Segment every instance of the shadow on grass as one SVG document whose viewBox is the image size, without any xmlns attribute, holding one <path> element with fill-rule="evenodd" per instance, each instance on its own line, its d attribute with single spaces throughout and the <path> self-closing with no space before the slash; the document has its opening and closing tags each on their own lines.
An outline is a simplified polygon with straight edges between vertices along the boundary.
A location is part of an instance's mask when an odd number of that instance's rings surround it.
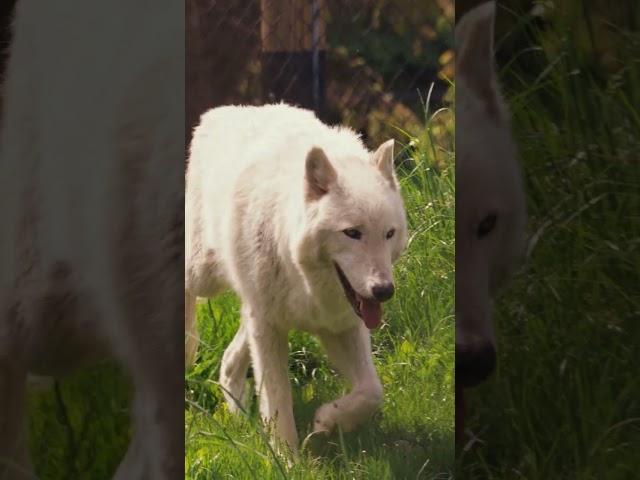
<svg viewBox="0 0 640 480">
<path fill-rule="evenodd" d="M 452 432 L 430 432 L 425 429 L 410 431 L 400 429 L 384 430 L 378 425 L 372 424 L 349 433 L 335 432 L 329 436 L 319 436 L 309 443 L 306 453 L 315 458 L 329 464 L 339 462 L 341 467 L 347 471 L 352 470 L 358 465 L 373 459 L 386 462 L 392 478 L 431 478 L 437 474 L 441 479 L 446 474 L 452 475 L 454 452 L 454 440 Z"/>
<path fill-rule="evenodd" d="M 382 424 L 383 412 L 378 412 L 368 421 L 355 430 L 347 433 L 338 430 L 329 435 L 312 435 L 306 448 L 306 453 L 328 464 L 338 461 L 342 463 L 342 468 L 351 469 L 356 464 L 362 463 L 367 457 L 386 461 L 394 478 L 429 478 L 435 474 L 442 476 L 445 472 L 452 473 L 455 451 L 453 425 L 449 431 L 443 431 L 439 429 L 429 430 L 427 426 L 418 426 L 412 429 L 394 428 L 384 428 Z M 325 402 L 332 399 L 323 394 L 323 398 L 319 398 L 304 403 L 299 397 L 294 400 L 297 424 L 301 439 L 312 430 L 313 417 L 316 410 Z"/>
</svg>

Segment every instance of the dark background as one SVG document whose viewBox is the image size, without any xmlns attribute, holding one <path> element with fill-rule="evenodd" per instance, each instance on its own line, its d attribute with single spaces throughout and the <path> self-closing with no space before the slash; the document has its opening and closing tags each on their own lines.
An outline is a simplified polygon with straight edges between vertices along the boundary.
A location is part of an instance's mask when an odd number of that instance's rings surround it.
<svg viewBox="0 0 640 480">
<path fill-rule="evenodd" d="M 452 56 L 453 34 L 450 29 L 454 13 L 452 0 L 435 0 L 430 2 L 370 0 L 343 1 L 327 0 L 320 14 L 325 26 L 321 42 L 323 101 L 317 113 L 326 122 L 347 124 L 358 130 L 372 143 L 379 143 L 393 133 L 392 124 L 408 130 L 415 130 L 423 124 L 424 103 L 429 86 L 435 81 L 432 105 L 438 106 L 448 87 L 445 77 L 453 78 Z M 270 9 L 274 18 L 274 35 L 283 34 L 278 21 L 286 21 L 291 12 L 279 14 L 278 8 L 289 9 L 306 2 L 263 0 L 212 2 L 205 0 L 187 0 L 187 38 L 187 140 L 201 113 L 211 107 L 229 103 L 258 104 L 283 100 L 309 108 L 314 108 L 307 99 L 312 88 L 309 52 L 266 51 L 261 33 L 261 7 Z M 295 14 L 302 24 L 294 26 L 302 37 L 312 28 L 307 11 Z"/>
</svg>

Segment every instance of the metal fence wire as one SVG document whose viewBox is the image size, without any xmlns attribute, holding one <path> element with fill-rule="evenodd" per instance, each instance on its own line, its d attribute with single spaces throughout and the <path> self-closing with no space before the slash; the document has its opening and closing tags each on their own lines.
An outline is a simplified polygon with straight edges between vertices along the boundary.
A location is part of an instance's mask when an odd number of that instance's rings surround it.
<svg viewBox="0 0 640 480">
<path fill-rule="evenodd" d="M 454 6 L 452 0 L 436 0 L 429 2 L 413 0 L 186 0 L 187 142 L 201 114 L 209 108 L 225 104 L 260 104 L 284 101 L 314 110 L 327 123 L 346 123 L 361 132 L 367 141 L 375 142 L 387 134 L 391 124 L 405 129 L 423 121 L 424 98 L 431 84 L 435 82 L 432 103 L 439 104 L 448 86 L 444 78 L 451 74 Z"/>
</svg>

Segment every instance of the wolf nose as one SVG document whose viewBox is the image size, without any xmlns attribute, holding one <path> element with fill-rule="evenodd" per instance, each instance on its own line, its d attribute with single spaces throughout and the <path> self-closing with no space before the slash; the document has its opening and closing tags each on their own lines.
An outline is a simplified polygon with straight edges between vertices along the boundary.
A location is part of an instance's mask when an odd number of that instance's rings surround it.
<svg viewBox="0 0 640 480">
<path fill-rule="evenodd" d="M 375 299 L 379 301 L 379 302 L 383 302 L 389 300 L 394 294 L 395 289 L 393 283 L 389 282 L 390 283 L 385 283 L 376 285 L 372 287 L 372 293 Z"/>
<path fill-rule="evenodd" d="M 495 368 L 496 360 L 496 354 L 494 346 L 490 343 L 483 343 L 467 346 L 462 346 L 456 345 L 455 360 L 455 373 L 456 383 L 465 388 L 476 386 L 488 378 Z"/>
</svg>

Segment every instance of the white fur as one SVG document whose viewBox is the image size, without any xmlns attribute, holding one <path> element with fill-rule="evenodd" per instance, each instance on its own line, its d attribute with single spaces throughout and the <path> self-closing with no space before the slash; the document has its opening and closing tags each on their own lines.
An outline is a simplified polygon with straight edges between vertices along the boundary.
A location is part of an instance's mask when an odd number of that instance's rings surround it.
<svg viewBox="0 0 640 480">
<path fill-rule="evenodd" d="M 525 210 L 524 196 L 516 150 L 509 123 L 509 116 L 502 99 L 494 67 L 493 48 L 494 2 L 488 2 L 470 11 L 460 20 L 455 33 L 457 46 L 456 119 L 457 140 L 456 153 L 456 349 L 471 351 L 488 344 L 495 347 L 495 337 L 491 314 L 491 298 L 511 273 L 521 254 L 524 240 Z M 495 214 L 497 218 L 494 230 L 484 238 L 478 238 L 477 231 L 480 222 L 490 214 Z"/>
<path fill-rule="evenodd" d="M 5 86 L 0 159 L 0 356 L 0 450 L 2 478 L 30 478 L 25 442 L 24 395 L 27 374 L 60 375 L 92 358 L 108 355 L 117 359 L 131 376 L 135 389 L 133 442 L 115 478 L 174 478 L 182 471 L 181 412 L 181 344 L 175 340 L 181 328 L 180 276 L 173 274 L 182 245 L 181 209 L 182 205 L 183 143 L 177 133 L 183 130 L 183 98 L 174 88 L 183 83 L 183 24 L 175 19 L 181 10 L 145 2 L 64 0 L 49 2 L 21 0 L 18 4 Z"/>
<path fill-rule="evenodd" d="M 321 407 L 316 414 L 314 430 L 330 432 L 338 423 L 348 431 L 369 416 L 382 401 L 382 388 L 372 362 L 369 331 L 349 305 L 332 262 L 338 262 L 356 292 L 369 298 L 374 284 L 392 281 L 392 265 L 407 244 L 407 229 L 403 203 L 393 169 L 393 141 L 383 144 L 375 154 L 366 150 L 357 136 L 347 128 L 331 128 L 321 123 L 311 112 L 282 104 L 259 107 L 222 107 L 206 112 L 194 134 L 188 170 L 185 225 L 187 363 L 193 359 L 197 336 L 194 325 L 195 297 L 211 297 L 229 286 L 242 298 L 242 325 L 223 357 L 220 382 L 232 410 L 243 403 L 246 372 L 251 360 L 260 396 L 261 416 L 276 423 L 276 433 L 295 451 L 299 442 L 294 422 L 288 370 L 287 331 L 296 328 L 319 335 L 332 361 L 353 385 L 352 392 Z M 361 240 L 352 240 L 341 231 L 356 226 L 364 233 Z M 384 237 L 391 228 L 397 231 L 391 239 Z"/>
</svg>

